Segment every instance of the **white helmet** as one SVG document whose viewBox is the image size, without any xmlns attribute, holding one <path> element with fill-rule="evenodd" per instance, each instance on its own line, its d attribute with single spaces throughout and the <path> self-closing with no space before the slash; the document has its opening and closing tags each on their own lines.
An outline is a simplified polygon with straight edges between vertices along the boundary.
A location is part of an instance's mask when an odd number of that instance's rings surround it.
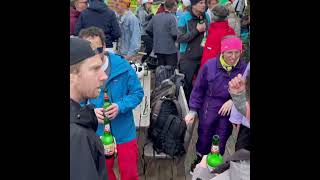
<svg viewBox="0 0 320 180">
<path fill-rule="evenodd" d="M 141 3 L 142 5 L 148 2 L 151 3 L 153 3 L 153 0 L 142 0 Z"/>
<path fill-rule="evenodd" d="M 182 0 L 183 5 L 186 7 L 190 6 L 191 4 L 190 0 Z"/>
</svg>

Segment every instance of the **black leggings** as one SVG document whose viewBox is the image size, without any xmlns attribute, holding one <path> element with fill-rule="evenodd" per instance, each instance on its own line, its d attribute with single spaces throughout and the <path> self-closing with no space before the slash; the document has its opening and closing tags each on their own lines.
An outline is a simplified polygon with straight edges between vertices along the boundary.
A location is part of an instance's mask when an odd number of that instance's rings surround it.
<svg viewBox="0 0 320 180">
<path fill-rule="evenodd" d="M 158 66 L 162 65 L 166 66 L 167 65 L 173 66 L 175 69 L 177 66 L 177 62 L 178 60 L 177 53 L 169 54 L 162 54 L 156 53 L 158 61 Z"/>
<path fill-rule="evenodd" d="M 141 60 L 143 64 L 144 60 L 145 61 L 152 51 L 153 47 L 153 39 L 148 35 L 142 35 L 141 38 L 144 42 L 146 49 L 145 48 L 145 53 L 147 53 L 147 55 L 144 55 Z"/>
<path fill-rule="evenodd" d="M 189 99 L 192 91 L 193 86 L 192 85 L 193 77 L 195 73 L 197 73 L 200 67 L 200 59 L 192 60 L 186 59 L 182 59 L 184 60 L 180 60 L 179 67 L 180 72 L 184 74 L 185 75 L 185 79 L 184 90 L 187 102 L 189 103 Z"/>
</svg>

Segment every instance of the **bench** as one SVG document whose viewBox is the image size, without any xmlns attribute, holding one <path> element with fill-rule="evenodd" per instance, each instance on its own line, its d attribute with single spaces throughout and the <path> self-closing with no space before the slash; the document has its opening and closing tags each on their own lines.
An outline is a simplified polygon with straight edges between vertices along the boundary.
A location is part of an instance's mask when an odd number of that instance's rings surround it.
<svg viewBox="0 0 320 180">
<path fill-rule="evenodd" d="M 184 140 L 184 145 L 186 152 L 183 156 L 174 159 L 166 154 L 164 153 L 157 153 L 153 148 L 152 142 L 148 142 L 143 148 L 143 153 L 142 157 L 143 161 L 143 173 L 147 176 L 152 176 L 152 172 L 153 173 L 161 175 L 158 179 L 185 179 L 186 174 L 185 173 L 185 160 L 188 153 L 189 145 L 191 140 L 195 125 L 196 119 L 192 124 L 188 124 Z M 189 111 L 184 91 L 182 87 L 180 87 L 179 92 L 178 100 L 180 105 L 181 105 L 183 118 Z M 152 165 L 155 166 L 153 169 Z M 155 171 L 159 171 L 158 173 Z"/>
</svg>

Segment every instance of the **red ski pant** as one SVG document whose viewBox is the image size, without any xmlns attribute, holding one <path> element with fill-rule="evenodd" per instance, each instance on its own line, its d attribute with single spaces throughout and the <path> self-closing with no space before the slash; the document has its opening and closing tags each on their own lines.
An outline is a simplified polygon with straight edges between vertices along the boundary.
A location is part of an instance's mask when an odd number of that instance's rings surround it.
<svg viewBox="0 0 320 180">
<path fill-rule="evenodd" d="M 119 167 L 120 174 L 121 180 L 137 180 L 139 179 L 138 172 L 138 147 L 136 139 L 133 140 L 122 144 L 117 144 L 118 165 Z M 113 170 L 114 162 L 115 158 L 113 156 L 112 158 L 106 159 L 106 165 L 107 169 L 108 177 L 109 180 L 116 180 L 116 178 L 115 174 Z"/>
</svg>

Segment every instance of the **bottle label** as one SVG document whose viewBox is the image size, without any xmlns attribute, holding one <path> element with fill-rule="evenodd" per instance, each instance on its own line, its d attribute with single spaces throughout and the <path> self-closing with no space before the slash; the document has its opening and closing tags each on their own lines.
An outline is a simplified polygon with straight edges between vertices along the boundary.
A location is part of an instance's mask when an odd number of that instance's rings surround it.
<svg viewBox="0 0 320 180">
<path fill-rule="evenodd" d="M 104 131 L 107 132 L 111 132 L 110 129 L 110 124 L 106 124 L 104 127 Z"/>
<path fill-rule="evenodd" d="M 207 167 L 211 173 L 214 169 L 214 168 L 208 165 L 207 166 Z"/>
<path fill-rule="evenodd" d="M 113 142 L 112 144 L 108 145 L 104 145 L 104 149 L 105 155 L 112 155 L 110 153 L 114 152 L 114 150 L 115 146 Z"/>
<path fill-rule="evenodd" d="M 211 151 L 213 153 L 219 153 L 219 146 L 213 145 L 212 144 Z"/>
</svg>

